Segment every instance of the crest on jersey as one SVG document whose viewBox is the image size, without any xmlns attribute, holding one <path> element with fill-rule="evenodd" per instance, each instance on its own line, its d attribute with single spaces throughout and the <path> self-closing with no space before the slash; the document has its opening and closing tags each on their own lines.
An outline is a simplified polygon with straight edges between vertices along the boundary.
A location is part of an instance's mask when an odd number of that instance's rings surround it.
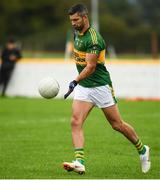
<svg viewBox="0 0 160 180">
<path fill-rule="evenodd" d="M 93 45 L 92 48 L 94 50 L 98 50 L 98 49 L 97 45 Z"/>
</svg>

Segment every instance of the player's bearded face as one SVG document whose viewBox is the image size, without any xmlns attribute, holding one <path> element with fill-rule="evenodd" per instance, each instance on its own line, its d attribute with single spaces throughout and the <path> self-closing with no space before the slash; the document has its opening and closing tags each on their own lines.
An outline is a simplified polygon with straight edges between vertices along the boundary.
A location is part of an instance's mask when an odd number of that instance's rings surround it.
<svg viewBox="0 0 160 180">
<path fill-rule="evenodd" d="M 77 14 L 71 15 L 70 16 L 71 23 L 74 29 L 78 31 L 82 31 L 82 29 L 83 29 L 85 24 L 83 16 L 81 16 L 76 13 Z"/>
</svg>

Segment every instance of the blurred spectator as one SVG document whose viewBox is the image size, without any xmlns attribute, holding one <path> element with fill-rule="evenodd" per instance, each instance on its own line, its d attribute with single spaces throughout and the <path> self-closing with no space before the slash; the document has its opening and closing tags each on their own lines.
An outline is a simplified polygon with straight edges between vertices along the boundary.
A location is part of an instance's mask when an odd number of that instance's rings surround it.
<svg viewBox="0 0 160 180">
<path fill-rule="evenodd" d="M 9 80 L 10 80 L 12 73 L 15 67 L 16 62 L 21 58 L 21 53 L 17 46 L 16 42 L 14 38 L 9 38 L 4 49 L 2 51 L 1 56 L 2 64 L 1 62 L 0 73 L 0 86 L 2 86 L 2 94 L 0 95 L 5 96 L 5 94 Z"/>
</svg>

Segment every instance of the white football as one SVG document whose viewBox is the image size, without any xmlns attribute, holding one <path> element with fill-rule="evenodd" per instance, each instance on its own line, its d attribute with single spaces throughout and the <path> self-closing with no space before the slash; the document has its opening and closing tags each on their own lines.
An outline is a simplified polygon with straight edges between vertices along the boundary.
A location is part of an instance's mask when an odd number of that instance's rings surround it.
<svg viewBox="0 0 160 180">
<path fill-rule="evenodd" d="M 58 93 L 60 88 L 58 83 L 54 78 L 50 77 L 45 77 L 47 78 L 44 78 L 39 82 L 38 89 L 41 96 L 45 98 L 50 99 L 56 97 Z"/>
</svg>

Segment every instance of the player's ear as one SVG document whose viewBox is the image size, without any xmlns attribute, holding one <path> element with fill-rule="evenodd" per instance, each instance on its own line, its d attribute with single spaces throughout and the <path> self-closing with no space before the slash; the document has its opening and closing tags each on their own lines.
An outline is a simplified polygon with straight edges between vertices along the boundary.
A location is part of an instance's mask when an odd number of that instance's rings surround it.
<svg viewBox="0 0 160 180">
<path fill-rule="evenodd" d="M 87 15 L 83 15 L 83 16 L 86 20 L 88 18 Z"/>
</svg>

